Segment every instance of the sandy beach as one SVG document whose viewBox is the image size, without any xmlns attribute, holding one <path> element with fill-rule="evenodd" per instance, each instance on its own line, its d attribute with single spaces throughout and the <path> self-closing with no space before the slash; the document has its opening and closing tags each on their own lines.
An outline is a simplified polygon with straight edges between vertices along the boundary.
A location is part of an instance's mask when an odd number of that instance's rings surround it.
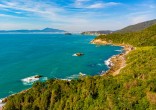
<svg viewBox="0 0 156 110">
<path fill-rule="evenodd" d="M 109 70 L 103 73 L 102 72 L 102 76 L 107 74 L 111 74 L 111 75 L 115 76 L 119 74 L 120 70 L 126 66 L 126 55 L 130 52 L 135 49 L 133 46 L 129 45 L 120 44 L 116 44 L 108 43 L 107 41 L 99 40 L 101 39 L 96 39 L 90 42 L 93 44 L 102 45 L 109 45 L 122 46 L 124 48 L 124 52 L 118 55 L 116 55 L 107 60 L 108 65 L 110 68 Z"/>
</svg>

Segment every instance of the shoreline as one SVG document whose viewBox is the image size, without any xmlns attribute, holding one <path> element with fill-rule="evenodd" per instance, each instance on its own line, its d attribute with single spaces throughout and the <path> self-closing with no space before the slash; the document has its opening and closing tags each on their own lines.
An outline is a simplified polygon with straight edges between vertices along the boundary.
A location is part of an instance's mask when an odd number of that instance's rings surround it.
<svg viewBox="0 0 156 110">
<path fill-rule="evenodd" d="M 17 94 L 24 93 L 28 91 L 30 89 L 25 89 L 27 90 L 22 90 L 22 91 L 8 96 L 4 98 L 1 98 L 0 101 L 0 110 L 4 110 L 2 109 L 4 108 L 6 103 L 7 103 L 8 97 L 13 96 Z"/>
<path fill-rule="evenodd" d="M 123 52 L 117 55 L 115 55 L 110 58 L 106 61 L 104 62 L 107 62 L 107 65 L 109 68 L 110 69 L 105 72 L 101 73 L 101 77 L 102 76 L 109 74 L 113 76 L 115 76 L 119 74 L 121 69 L 124 69 L 122 68 L 126 67 L 126 55 L 130 52 L 134 50 L 136 50 L 134 49 L 136 48 L 131 45 L 121 44 L 117 44 L 109 43 L 109 42 L 98 39 L 95 39 L 91 41 L 91 44 L 100 45 L 110 45 L 119 46 L 123 47 Z"/>
</svg>

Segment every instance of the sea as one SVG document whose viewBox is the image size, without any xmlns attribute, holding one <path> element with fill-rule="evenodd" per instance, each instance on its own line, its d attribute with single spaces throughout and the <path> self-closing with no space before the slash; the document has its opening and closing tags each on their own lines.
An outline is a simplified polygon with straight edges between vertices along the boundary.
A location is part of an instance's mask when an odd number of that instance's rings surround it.
<svg viewBox="0 0 156 110">
<path fill-rule="evenodd" d="M 36 75 L 40 75 L 43 77 L 39 80 L 44 81 L 49 79 L 54 78 L 62 80 L 67 80 L 76 79 L 80 77 L 80 73 L 84 75 L 90 76 L 99 75 L 103 72 L 109 69 L 108 65 L 105 63 L 108 59 L 114 55 L 120 54 L 123 50 L 123 47 L 108 45 L 103 46 L 90 44 L 90 41 L 94 39 L 96 36 L 73 34 L 74 35 L 55 34 L 51 34 L 23 33 L 25 34 L 17 33 L 6 33 L 4 34 L 0 34 L 0 98 L 3 98 L 29 88 L 31 87 L 34 82 L 24 82 L 23 79 L 32 78 L 30 77 Z M 74 54 L 79 52 L 85 54 L 81 56 L 74 56 Z"/>
</svg>

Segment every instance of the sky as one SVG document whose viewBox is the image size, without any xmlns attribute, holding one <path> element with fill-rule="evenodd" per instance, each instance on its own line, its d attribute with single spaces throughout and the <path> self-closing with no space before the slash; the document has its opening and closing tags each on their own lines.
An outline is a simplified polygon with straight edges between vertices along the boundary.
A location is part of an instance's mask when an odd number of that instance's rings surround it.
<svg viewBox="0 0 156 110">
<path fill-rule="evenodd" d="M 149 20 L 156 19 L 156 0 L 0 0 L 0 30 L 4 30 L 27 29 L 42 29 L 47 27 L 61 29 L 71 32 L 91 31 L 96 30 L 117 30 L 129 25 L 135 24 L 141 22 Z"/>
</svg>

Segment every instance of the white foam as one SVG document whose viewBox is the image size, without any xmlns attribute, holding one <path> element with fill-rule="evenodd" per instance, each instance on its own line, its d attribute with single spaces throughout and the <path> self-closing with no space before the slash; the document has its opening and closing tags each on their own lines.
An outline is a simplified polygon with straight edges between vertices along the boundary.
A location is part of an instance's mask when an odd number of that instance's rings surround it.
<svg viewBox="0 0 156 110">
<path fill-rule="evenodd" d="M 122 52 L 122 50 L 116 50 L 114 51 Z"/>
<path fill-rule="evenodd" d="M 24 85 L 32 85 L 32 84 L 40 79 L 39 77 L 35 77 L 39 75 L 34 75 L 36 76 L 31 76 L 20 80 L 22 81 Z"/>
<path fill-rule="evenodd" d="M 43 77 L 42 76 L 41 81 L 45 81 L 48 80 L 48 77 Z"/>
<path fill-rule="evenodd" d="M 71 81 L 71 79 L 70 79 L 62 79 L 60 80 Z"/>
<path fill-rule="evenodd" d="M 80 74 L 74 74 L 70 76 L 65 78 L 66 79 L 62 79 L 60 80 L 64 80 L 71 81 L 72 79 L 79 78 L 81 76 L 85 76 L 87 75 L 81 72 L 78 73 Z"/>
<path fill-rule="evenodd" d="M 99 63 L 96 65 L 101 66 L 103 65 Z"/>
<path fill-rule="evenodd" d="M 77 54 L 73 54 L 72 56 L 77 56 Z"/>
<path fill-rule="evenodd" d="M 65 79 L 72 79 L 80 77 L 79 76 L 79 74 L 74 74 L 70 76 Z"/>
<path fill-rule="evenodd" d="M 107 60 L 105 61 L 105 65 L 109 68 L 114 65 L 111 60 L 111 58 L 115 56 L 113 56 Z"/>
<path fill-rule="evenodd" d="M 80 71 L 79 76 L 86 76 L 86 74 L 85 74 L 81 72 Z"/>
<path fill-rule="evenodd" d="M 3 101 L 3 99 L 0 99 L 0 105 Z"/>
<path fill-rule="evenodd" d="M 109 59 L 105 61 L 105 65 L 108 67 L 109 67 L 111 59 L 109 57 Z"/>
<path fill-rule="evenodd" d="M 6 104 L 3 102 L 4 98 L 1 98 L 0 101 L 0 107 L 2 107 Z"/>
</svg>

